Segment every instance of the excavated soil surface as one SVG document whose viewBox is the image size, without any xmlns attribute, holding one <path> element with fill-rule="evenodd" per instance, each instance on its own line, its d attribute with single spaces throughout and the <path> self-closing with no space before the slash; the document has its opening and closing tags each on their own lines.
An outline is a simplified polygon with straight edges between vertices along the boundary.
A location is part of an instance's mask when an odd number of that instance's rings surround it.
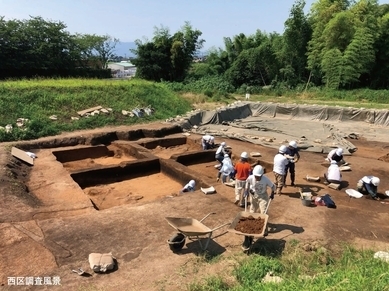
<svg viewBox="0 0 389 291">
<path fill-rule="evenodd" d="M 257 219 L 252 216 L 247 216 L 249 217 L 242 217 L 238 222 L 235 228 L 235 230 L 248 234 L 258 234 L 262 233 L 265 221 L 264 219 L 258 218 Z"/>
<path fill-rule="evenodd" d="M 65 134 L 35 141 L 32 150 L 38 156 L 33 167 L 29 166 L 10 155 L 10 144 L 3 144 L 0 151 L 0 269 L 0 290 L 99 290 L 184 290 L 189 283 L 211 275 L 220 274 L 233 268 L 228 259 L 209 264 L 206 260 L 201 264 L 201 251 L 199 242 L 188 240 L 180 253 L 171 253 L 167 240 L 177 231 L 166 222 L 165 217 L 177 217 L 201 219 L 212 212 L 202 223 L 211 229 L 232 221 L 242 209 L 235 204 L 234 188 L 216 182 L 217 172 L 214 161 L 191 160 L 188 167 L 177 167 L 176 172 L 215 187 L 216 194 L 204 195 L 197 184 L 195 192 L 176 195 L 184 183 L 165 173 L 157 171 L 128 180 L 82 188 L 73 179 L 70 174 L 88 169 L 136 162 L 137 158 L 128 153 L 115 153 L 111 156 L 60 163 L 52 153 L 55 145 L 55 150 L 82 147 L 89 144 L 101 144 L 105 140 L 100 135 L 115 132 L 117 136 L 128 136 L 128 130 L 147 128 L 147 134 L 164 128 L 164 132 L 169 132 L 169 124 L 157 123 L 132 127 L 109 128 Z M 258 253 L 262 244 L 275 248 L 280 254 L 288 241 L 310 242 L 314 241 L 327 246 L 339 242 L 347 242 L 359 247 L 371 248 L 376 251 L 388 249 L 389 237 L 389 205 L 365 198 L 351 200 L 343 190 L 355 187 L 358 180 L 365 175 L 375 175 L 380 177 L 379 195 L 385 203 L 389 199 L 383 193 L 389 189 L 389 163 L 378 159 L 389 154 L 389 143 L 378 142 L 360 139 L 352 141 L 359 150 L 345 158 L 353 170 L 343 173 L 342 190 L 336 191 L 320 183 L 308 182 L 304 179 L 307 175 L 322 177 L 326 169 L 321 165 L 326 155 L 310 152 L 301 152 L 301 159 L 296 165 L 296 187 L 291 187 L 289 178 L 281 196 L 276 196 L 269 208 L 269 224 L 272 230 L 267 237 L 254 243 L 253 251 Z M 227 232 L 227 226 L 214 231 L 207 250 L 210 255 L 227 258 L 241 254 L 242 236 Z M 259 162 L 266 168 L 266 175 L 273 181 L 272 164 L 276 149 L 235 140 L 216 137 L 217 144 L 225 140 L 231 147 L 234 161 L 238 159 L 241 152 L 260 152 Z M 144 154 L 167 160 L 177 154 L 201 151 L 200 136 L 192 133 L 188 138 L 191 142 L 180 145 L 144 149 Z M 88 255 L 93 252 L 112 252 L 118 265 L 115 270 L 107 274 L 96 274 L 89 268 Z M 315 196 L 329 193 L 336 204 L 338 209 L 329 209 L 324 206 L 305 207 L 301 204 L 299 191 L 300 187 L 309 187 Z M 61 277 L 61 286 L 18 287 L 8 285 L 9 277 Z M 70 270 L 82 267 L 89 276 L 79 276 Z M 168 135 L 182 138 L 182 133 Z M 77 144 L 79 138 L 83 138 L 83 143 Z M 24 147 L 29 142 L 18 145 Z"/>
</svg>

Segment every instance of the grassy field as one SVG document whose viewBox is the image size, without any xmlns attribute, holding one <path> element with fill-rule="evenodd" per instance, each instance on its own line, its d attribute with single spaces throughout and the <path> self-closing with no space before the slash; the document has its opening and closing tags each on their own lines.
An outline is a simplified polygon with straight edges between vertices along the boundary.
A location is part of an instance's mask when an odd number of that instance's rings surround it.
<svg viewBox="0 0 389 291">
<path fill-rule="evenodd" d="M 297 241 L 292 241 L 288 247 L 281 253 L 277 254 L 271 251 L 271 246 L 264 246 L 259 253 L 244 257 L 237 257 L 235 266 L 229 273 L 222 275 L 210 276 L 189 285 L 187 290 L 194 291 L 251 291 L 262 290 L 266 291 L 275 290 L 295 291 L 354 290 L 380 291 L 389 290 L 389 278 L 388 263 L 373 258 L 373 252 L 368 250 L 356 250 L 348 246 L 343 246 L 335 252 L 322 247 L 313 252 L 307 252 L 302 249 Z M 278 283 L 263 283 L 262 280 L 269 272 L 283 279 Z M 208 264 L 213 264 L 211 259 Z"/>
<path fill-rule="evenodd" d="M 8 81 L 0 83 L 0 126 L 12 125 L 13 130 L 8 133 L 4 130 L 0 130 L 0 142 L 31 139 L 54 135 L 67 131 L 97 128 L 112 125 L 127 125 L 164 119 L 184 113 L 191 109 L 191 105 L 185 98 L 181 98 L 163 85 L 140 80 L 95 80 L 73 79 L 51 79 L 47 80 L 36 80 Z M 72 121 L 71 117 L 79 117 L 76 112 L 96 106 L 113 109 L 109 114 L 101 114 Z M 124 116 L 122 110 L 130 111 L 135 108 L 143 108 L 150 106 L 155 109 L 155 114 L 143 118 Z M 25 118 L 29 120 L 25 127 L 19 129 L 16 125 L 17 118 Z M 53 115 L 57 115 L 57 120 L 53 121 L 48 118 Z"/>
</svg>

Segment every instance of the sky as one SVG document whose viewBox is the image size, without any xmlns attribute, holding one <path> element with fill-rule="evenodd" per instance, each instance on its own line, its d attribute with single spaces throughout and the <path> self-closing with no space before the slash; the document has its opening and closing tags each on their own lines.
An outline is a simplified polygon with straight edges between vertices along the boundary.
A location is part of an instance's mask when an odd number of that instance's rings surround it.
<svg viewBox="0 0 389 291">
<path fill-rule="evenodd" d="M 12 19 L 27 20 L 31 16 L 40 16 L 46 20 L 63 22 L 70 33 L 109 35 L 123 42 L 132 42 L 138 39 L 152 39 L 155 27 L 168 27 L 172 35 L 184 25 L 185 21 L 189 21 L 193 28 L 200 30 L 205 41 L 203 51 L 211 48 L 224 47 L 223 37 L 230 37 L 242 33 L 249 35 L 254 34 L 258 29 L 268 33 L 275 32 L 282 33 L 284 29 L 284 22 L 289 16 L 290 10 L 295 1 L 291 0 L 0 0 L 0 16 L 4 16 L 6 20 Z M 306 0 L 306 13 L 316 0 Z M 380 4 L 389 3 L 389 0 L 380 0 Z"/>
</svg>

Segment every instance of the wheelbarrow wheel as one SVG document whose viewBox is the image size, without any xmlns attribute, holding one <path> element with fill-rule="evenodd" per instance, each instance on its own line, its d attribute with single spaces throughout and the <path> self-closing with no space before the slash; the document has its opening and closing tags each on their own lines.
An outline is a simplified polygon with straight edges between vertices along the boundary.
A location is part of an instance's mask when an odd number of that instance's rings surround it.
<svg viewBox="0 0 389 291">
<path fill-rule="evenodd" d="M 171 237 L 168 241 L 169 246 L 172 251 L 174 252 L 179 251 L 183 248 L 185 244 L 185 242 L 186 236 L 181 233 L 177 233 Z"/>
</svg>

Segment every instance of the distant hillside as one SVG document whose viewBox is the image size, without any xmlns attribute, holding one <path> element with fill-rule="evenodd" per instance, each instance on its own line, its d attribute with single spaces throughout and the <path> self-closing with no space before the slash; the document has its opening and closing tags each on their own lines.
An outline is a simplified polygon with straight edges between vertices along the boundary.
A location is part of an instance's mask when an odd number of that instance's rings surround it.
<svg viewBox="0 0 389 291">
<path fill-rule="evenodd" d="M 116 46 L 114 52 L 117 56 L 126 57 L 133 57 L 135 56 L 131 51 L 130 53 L 130 49 L 136 49 L 136 44 L 133 42 L 123 42 L 116 44 Z"/>
<path fill-rule="evenodd" d="M 122 42 L 117 44 L 114 51 L 116 56 L 126 58 L 136 57 L 135 56 L 131 51 L 130 53 L 130 49 L 136 49 L 137 47 L 135 43 L 133 42 Z M 195 56 L 198 57 L 203 57 L 207 55 L 206 52 L 198 51 L 200 52 L 195 53 Z"/>
</svg>

